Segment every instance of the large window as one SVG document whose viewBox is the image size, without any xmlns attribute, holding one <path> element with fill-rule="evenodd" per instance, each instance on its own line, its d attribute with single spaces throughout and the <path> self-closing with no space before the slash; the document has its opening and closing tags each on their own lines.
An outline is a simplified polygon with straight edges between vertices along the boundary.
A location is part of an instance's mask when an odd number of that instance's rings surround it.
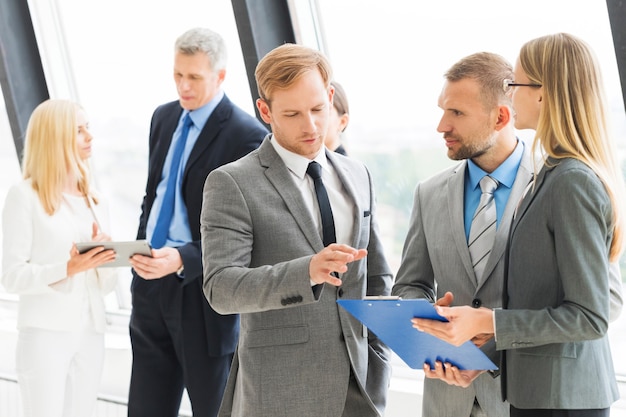
<svg viewBox="0 0 626 417">
<path fill-rule="evenodd" d="M 148 167 L 148 134 L 151 115 L 157 106 L 178 98 L 173 78 L 174 41 L 185 31 L 196 26 L 208 27 L 220 33 L 226 41 L 229 58 L 224 89 L 231 100 L 250 113 L 254 113 L 240 45 L 230 0 L 180 0 L 173 2 L 132 1 L 114 0 L 103 2 L 87 2 L 80 0 L 30 0 L 33 21 L 52 98 L 71 98 L 81 103 L 89 115 L 91 130 L 95 137 L 92 163 L 98 188 L 111 202 L 112 227 L 111 234 L 115 240 L 135 240 Z M 126 309 L 130 308 L 130 271 L 121 270 L 118 292 L 107 301 L 111 308 L 117 305 Z"/>
<path fill-rule="evenodd" d="M 16 152 L 8 119 L 3 96 L 0 93 L 0 178 L 3 178 L 0 182 L 0 207 L 2 207 L 7 193 L 11 185 L 19 181 L 21 177 L 21 172 Z M 2 253 L 2 231 L 0 226 L 0 253 Z M 2 288 L 0 285 L 0 299 L 4 296 Z"/>
<path fill-rule="evenodd" d="M 595 51 L 601 63 L 610 103 L 613 128 L 626 174 L 626 119 L 605 1 L 578 0 L 529 0 L 525 2 L 438 0 L 424 1 L 408 0 L 290 0 L 300 42 L 325 50 L 333 65 L 336 80 L 343 85 L 349 98 L 351 119 L 343 138 L 349 155 L 365 162 L 374 175 L 385 248 L 393 271 L 398 270 L 416 184 L 455 162 L 448 160 L 441 135 L 435 130 L 442 112 L 436 105 L 445 70 L 462 57 L 481 50 L 495 52 L 514 62 L 521 45 L 531 38 L 564 30 L 585 39 Z M 91 130 L 95 137 L 92 162 L 98 187 L 109 198 L 112 211 L 112 236 L 119 241 L 135 239 L 148 166 L 148 133 L 151 114 L 157 105 L 177 99 L 172 73 L 174 41 L 178 35 L 195 26 L 206 26 L 223 34 L 229 50 L 228 74 L 223 88 L 231 99 L 252 115 L 254 111 L 230 0 L 178 0 L 174 1 L 126 0 L 93 1 L 75 0 L 28 0 L 52 98 L 72 98 L 83 105 L 90 117 Z M 0 197 L 3 201 L 7 188 L 21 177 L 3 104 L 0 100 Z M 626 355 L 621 354 L 626 346 L 626 313 L 610 327 L 616 371 L 626 376 Z M 130 311 L 130 271 L 122 270 L 118 292 L 107 300 L 110 310 Z M 418 379 L 424 374 L 403 369 L 399 362 L 395 375 Z M 518 132 L 523 140 L 531 139 L 529 132 Z M 626 267 L 622 260 L 622 274 L 626 277 Z M 411 386 L 412 394 L 422 390 Z"/>
<path fill-rule="evenodd" d="M 299 41 L 325 50 L 333 64 L 336 78 L 346 89 L 350 103 L 351 121 L 344 135 L 346 148 L 351 155 L 365 161 L 375 176 L 388 257 L 394 270 L 398 268 L 415 184 L 452 163 L 446 157 L 441 135 L 435 131 L 441 113 L 436 104 L 445 70 L 462 56 L 481 50 L 497 52 L 513 62 L 522 43 L 536 36 L 561 31 L 571 32 L 588 41 L 596 52 L 602 64 L 611 106 L 614 129 L 623 156 L 626 146 L 626 121 L 605 2 L 532 0 L 510 15 L 510 7 L 498 0 L 482 0 L 478 2 L 417 2 L 410 0 L 388 0 L 383 2 L 352 0 L 292 0 L 292 18 L 298 22 Z M 147 170 L 147 138 L 151 113 L 157 105 L 177 98 L 172 76 L 173 44 L 176 37 L 187 29 L 196 26 L 207 26 L 221 33 L 227 41 L 230 56 L 225 89 L 230 98 L 249 112 L 254 113 L 230 0 L 179 0 L 176 4 L 133 1 L 86 2 L 79 0 L 29 0 L 49 88 L 53 98 L 72 98 L 82 103 L 88 113 L 95 138 L 93 164 L 99 188 L 112 200 L 113 229 L 111 233 L 115 239 L 131 239 L 135 237 Z M 12 160 L 1 169 L 20 177 Z M 2 146 L 11 146 L 8 133 Z M 522 138 L 530 138 L 528 132 L 518 132 Z M 2 154 L 6 159 L 14 155 L 10 151 Z"/>
<path fill-rule="evenodd" d="M 363 160 L 373 172 L 378 194 L 378 205 L 387 254 L 393 270 L 397 271 L 406 234 L 414 190 L 417 183 L 455 162 L 448 160 L 442 135 L 435 130 L 442 114 L 436 103 L 443 83 L 443 73 L 457 60 L 474 52 L 485 51 L 498 53 L 514 63 L 521 45 L 530 39 L 550 33 L 569 32 L 587 41 L 594 50 L 601 64 L 611 109 L 614 137 L 617 142 L 623 167 L 626 175 L 626 118 L 606 5 L 604 1 L 591 2 L 582 0 L 529 0 L 523 4 L 493 0 L 482 0 L 477 2 L 390 0 L 381 1 L 343 0 L 311 0 L 312 9 L 318 11 L 323 35 L 322 44 L 334 67 L 335 77 L 345 88 L 350 104 L 350 123 L 344 134 L 348 153 Z M 626 340 L 626 314 L 622 314 L 619 322 L 613 323 L 610 331 L 617 374 L 626 375 L 626 357 L 622 354 Z M 520 131 L 519 136 L 525 140 L 532 140 L 531 131 Z M 311 43 L 317 38 L 309 35 L 302 40 Z M 622 275 L 626 277 L 626 264 L 622 258 Z M 421 378 L 421 372 L 406 373 Z"/>
<path fill-rule="evenodd" d="M 326 51 L 333 64 L 336 78 L 345 88 L 350 104 L 350 123 L 345 132 L 346 146 L 350 154 L 363 159 L 374 172 L 380 204 L 387 215 L 384 229 L 388 234 L 388 255 L 397 268 L 412 201 L 412 193 L 417 182 L 453 163 L 447 159 L 442 135 L 435 130 L 442 114 L 436 103 L 443 83 L 443 73 L 457 60 L 474 52 L 485 51 L 498 53 L 513 63 L 523 42 L 538 36 L 563 31 L 572 33 L 587 41 L 598 55 L 603 70 L 612 111 L 615 136 L 623 153 L 626 149 L 626 122 L 613 45 L 605 2 L 528 0 L 522 8 L 513 3 L 494 0 L 482 0 L 478 2 L 446 1 L 419 2 L 408 0 L 365 1 L 357 0 L 317 0 Z M 530 132 L 518 132 L 521 137 L 528 139 Z"/>
</svg>

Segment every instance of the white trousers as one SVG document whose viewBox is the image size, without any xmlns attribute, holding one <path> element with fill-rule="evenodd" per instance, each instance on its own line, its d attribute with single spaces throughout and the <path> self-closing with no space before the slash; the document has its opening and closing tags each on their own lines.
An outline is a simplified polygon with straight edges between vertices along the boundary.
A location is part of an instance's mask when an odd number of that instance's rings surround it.
<svg viewBox="0 0 626 417">
<path fill-rule="evenodd" d="M 64 332 L 30 328 L 19 330 L 17 345 L 17 374 L 23 408 L 23 417 L 89 417 L 93 415 L 99 389 L 104 357 L 104 335 L 90 330 L 84 330 L 77 332 Z"/>
</svg>

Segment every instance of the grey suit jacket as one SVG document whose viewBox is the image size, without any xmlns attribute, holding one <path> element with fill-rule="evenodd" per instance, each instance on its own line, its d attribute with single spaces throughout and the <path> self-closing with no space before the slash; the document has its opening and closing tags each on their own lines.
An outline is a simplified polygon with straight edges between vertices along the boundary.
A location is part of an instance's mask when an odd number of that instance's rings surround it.
<svg viewBox="0 0 626 417">
<path fill-rule="evenodd" d="M 368 258 L 350 264 L 340 288 L 326 285 L 311 287 L 309 273 L 310 258 L 323 248 L 321 237 L 285 165 L 269 141 L 269 135 L 258 149 L 240 160 L 212 171 L 205 184 L 201 228 L 204 269 L 204 292 L 211 306 L 221 314 L 241 313 L 240 339 L 220 412 L 221 416 L 261 417 L 270 416 L 341 416 L 344 407 L 351 368 L 371 410 L 366 416 L 383 415 L 391 370 L 388 361 L 389 350 L 372 335 L 368 335 L 363 326 L 335 303 L 338 298 L 360 299 L 367 295 L 389 295 L 392 283 L 392 275 L 384 257 L 378 231 L 372 181 L 366 168 L 360 162 L 326 151 L 327 157 L 339 176 L 356 209 L 351 247 L 368 249 Z"/>
<path fill-rule="evenodd" d="M 519 408 L 593 409 L 607 408 L 619 397 L 607 335 L 610 291 L 608 253 L 613 234 L 612 209 L 608 195 L 600 180 L 588 166 L 574 159 L 550 160 L 538 175 L 535 185 L 523 200 L 512 226 L 507 284 L 508 304 L 505 309 L 495 311 L 497 349 L 506 349 L 506 366 L 503 371 L 506 382 L 506 396 L 510 403 Z"/>
<path fill-rule="evenodd" d="M 468 305 L 494 308 L 501 306 L 502 298 L 505 253 L 512 216 L 525 189 L 532 178 L 533 168 L 529 146 L 525 146 L 518 172 L 496 234 L 494 245 L 484 272 L 486 278 L 479 284 L 475 276 L 469 253 L 464 225 L 464 185 L 467 160 L 417 185 L 409 229 L 403 251 L 402 261 L 392 293 L 407 298 L 426 298 L 433 302 L 450 290 L 454 295 L 454 305 Z M 426 379 L 424 383 L 423 417 L 470 416 L 475 396 L 489 416 L 509 416 L 508 406 L 501 398 L 500 379 L 486 373 L 481 375 L 466 389 L 449 385 L 442 381 Z M 498 365 L 499 356 L 492 341 L 481 349 Z"/>
</svg>

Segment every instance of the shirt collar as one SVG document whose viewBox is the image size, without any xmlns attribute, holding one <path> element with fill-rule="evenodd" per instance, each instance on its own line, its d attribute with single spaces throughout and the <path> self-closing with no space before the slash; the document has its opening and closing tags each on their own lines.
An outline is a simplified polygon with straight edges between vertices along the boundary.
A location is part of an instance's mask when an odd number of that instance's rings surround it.
<svg viewBox="0 0 626 417">
<path fill-rule="evenodd" d="M 470 186 L 472 190 L 477 188 L 480 181 L 485 175 L 489 175 L 498 181 L 498 183 L 510 188 L 512 187 L 523 155 L 525 145 L 523 141 L 518 140 L 515 149 L 508 158 L 491 173 L 489 174 L 484 171 L 471 160 L 468 160 L 468 171 Z"/>
<path fill-rule="evenodd" d="M 309 163 L 313 161 L 303 156 L 290 151 L 281 146 L 278 141 L 274 139 L 274 135 L 272 133 L 270 142 L 275 150 L 279 155 L 289 170 L 300 179 L 304 180 Z M 326 170 L 328 166 L 328 162 L 324 147 L 322 147 L 320 151 L 313 160 L 317 162 L 321 165 L 323 170 Z"/>
<path fill-rule="evenodd" d="M 188 112 L 195 127 L 201 131 L 211 115 L 215 109 L 224 97 L 224 90 L 219 90 L 213 99 L 206 104 L 199 108 L 192 111 L 184 111 L 181 115 L 181 121 Z"/>
</svg>

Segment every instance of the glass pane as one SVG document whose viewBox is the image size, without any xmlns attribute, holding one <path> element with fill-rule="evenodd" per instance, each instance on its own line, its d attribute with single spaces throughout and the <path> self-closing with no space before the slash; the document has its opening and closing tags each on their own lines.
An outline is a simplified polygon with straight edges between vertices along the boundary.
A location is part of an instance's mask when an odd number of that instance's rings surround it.
<svg viewBox="0 0 626 417">
<path fill-rule="evenodd" d="M 95 137 L 92 162 L 98 187 L 110 200 L 112 223 L 111 235 L 117 240 L 132 240 L 136 236 L 148 165 L 148 133 L 152 113 L 158 105 L 177 99 L 173 75 L 174 43 L 177 37 L 188 29 L 198 26 L 208 27 L 220 33 L 226 41 L 229 55 L 228 72 L 223 87 L 229 98 L 252 115 L 254 110 L 230 0 L 157 2 L 147 0 L 135 1 L 114 0 L 103 2 L 86 2 L 82 0 L 31 0 L 32 13 L 45 70 L 53 98 L 71 98 L 81 102 L 90 117 L 91 130 Z M 129 281 L 130 271 L 119 274 L 121 279 L 117 299 L 126 308 L 130 307 Z M 118 303 L 109 301 L 111 306 Z"/>
<path fill-rule="evenodd" d="M 4 96 L 0 93 L 0 178 L 3 178 L 0 182 L 0 198 L 1 206 L 3 208 L 6 195 L 10 187 L 21 179 L 21 171 L 18 160 L 15 146 L 8 118 L 4 100 Z M 5 293 L 4 289 L 0 283 L 0 299 L 6 297 L 14 300 L 18 297 Z M 0 255 L 2 252 L 2 225 L 0 221 Z"/>
<path fill-rule="evenodd" d="M 606 6 L 605 2 L 594 2 L 557 0 L 550 2 L 532 0 L 516 11 L 513 18 L 505 17 L 503 3 L 495 0 L 484 0 L 480 2 L 417 2 L 409 0 L 390 0 L 382 2 L 351 0 L 317 0 L 327 53 L 333 64 L 336 80 L 344 86 L 350 103 L 350 123 L 345 132 L 346 146 L 351 154 L 365 160 L 375 174 L 381 209 L 388 215 L 383 228 L 387 232 L 389 258 L 395 268 L 399 265 L 401 247 L 412 202 L 412 193 L 417 182 L 454 163 L 447 158 L 442 137 L 436 130 L 441 115 L 437 100 L 443 81 L 443 73 L 461 57 L 483 50 L 498 53 L 513 63 L 522 44 L 531 38 L 564 30 L 585 39 L 595 51 L 601 62 L 612 111 L 612 119 L 621 150 L 626 148 L 626 120 Z M 346 16 L 350 16 L 350 30 L 346 30 Z M 529 138 L 529 132 L 518 132 L 524 138 Z"/>
</svg>

